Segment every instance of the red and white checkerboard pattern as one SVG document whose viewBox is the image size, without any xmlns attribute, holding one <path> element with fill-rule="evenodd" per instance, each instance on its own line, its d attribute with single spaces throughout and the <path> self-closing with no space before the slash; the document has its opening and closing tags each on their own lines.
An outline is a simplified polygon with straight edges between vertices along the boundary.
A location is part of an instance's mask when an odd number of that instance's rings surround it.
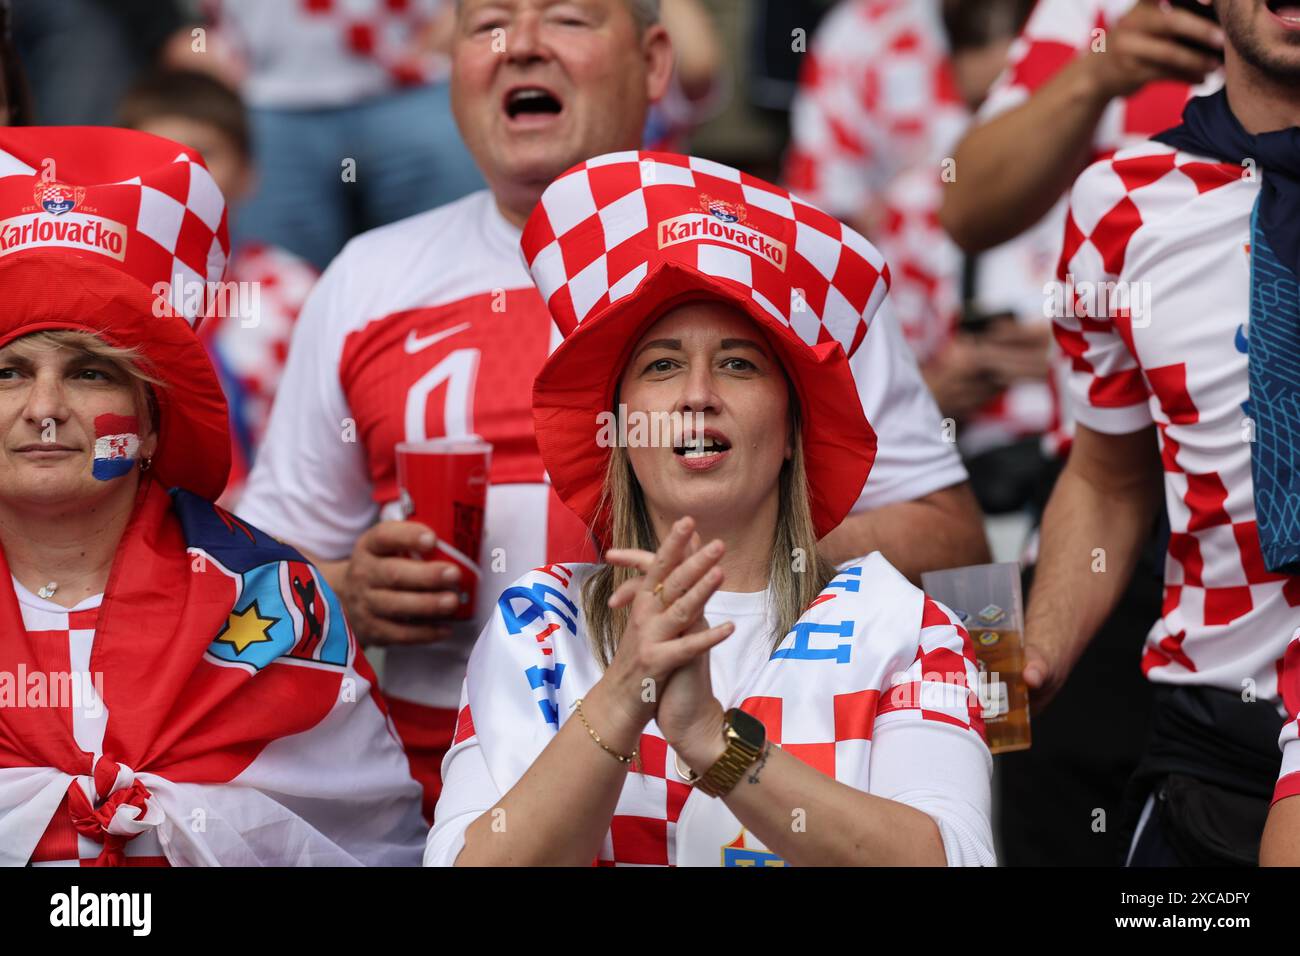
<svg viewBox="0 0 1300 956">
<path fill-rule="evenodd" d="M 256 309 L 244 316 L 227 316 L 211 325 L 216 345 L 231 372 L 237 375 L 243 388 L 245 423 L 255 443 L 260 442 L 265 430 L 270 408 L 286 362 L 294 325 L 318 277 L 316 270 L 307 262 L 283 249 L 259 244 L 251 244 L 238 249 L 230 267 L 230 281 L 249 284 L 257 289 Z"/>
<path fill-rule="evenodd" d="M 984 733 L 982 709 L 978 696 L 979 671 L 969 634 L 955 614 L 927 596 L 924 602 L 919 645 L 915 660 L 906 671 L 894 677 L 880 704 L 875 723 L 882 725 L 894 720 L 935 720 Z"/>
<path fill-rule="evenodd" d="M 939 223 L 937 214 L 942 201 L 942 184 L 935 170 L 919 167 L 900 173 L 889 185 L 882 197 L 882 212 L 874 239 L 890 265 L 891 279 L 890 312 L 897 320 L 912 351 L 922 365 L 937 357 L 954 334 L 961 309 L 960 281 L 962 262 L 961 250 L 949 239 Z"/>
<path fill-rule="evenodd" d="M 339 32 L 344 46 L 352 55 L 371 59 L 383 66 L 397 85 L 406 86 L 427 82 L 441 74 L 441 59 L 421 52 L 421 36 L 447 6 L 446 0 L 296 0 L 301 16 L 308 20 L 327 21 Z"/>
<path fill-rule="evenodd" d="M 0 199 L 9 217 L 24 210 L 39 221 L 72 222 L 101 220 L 126 228 L 126 240 L 121 259 L 87 250 L 81 254 L 129 273 L 150 288 L 161 281 L 169 284 L 169 302 L 194 327 L 206 311 L 206 284 L 219 282 L 224 277 L 230 248 L 225 200 L 211 175 L 196 154 L 186 150 L 174 153 L 175 145 L 122 130 L 124 151 L 131 151 L 138 168 L 154 163 L 148 172 L 121 181 L 100 183 L 69 177 L 69 185 L 84 188 L 84 195 L 70 212 L 58 217 L 43 211 L 32 202 L 33 189 L 42 178 L 42 157 L 30 155 L 33 151 L 63 159 L 61 153 L 78 150 L 74 128 L 45 130 L 23 157 L 0 147 Z M 5 255 L 46 246 L 67 248 L 67 242 L 33 240 L 8 247 Z M 71 153 L 65 161 L 67 166 L 84 166 L 90 159 Z M 54 169 L 66 168 L 61 161 Z M 151 148 L 157 155 L 146 155 Z"/>
<path fill-rule="evenodd" d="M 833 9 L 820 27 L 802 66 L 798 92 L 792 107 L 792 144 L 785 163 L 785 184 L 835 215 L 853 220 L 881 201 L 884 190 L 898 173 L 922 163 L 939 163 L 965 129 L 970 117 L 953 78 L 938 0 L 850 0 Z"/>
<path fill-rule="evenodd" d="M 1277 663 L 1300 620 L 1300 579 L 1271 573 L 1263 565 L 1255 523 L 1249 425 L 1243 406 L 1250 396 L 1245 345 L 1249 315 L 1249 220 L 1260 185 L 1237 166 L 1216 163 L 1149 142 L 1090 167 L 1074 188 L 1059 273 L 1073 277 L 1077 315 L 1057 318 L 1055 335 L 1071 364 L 1069 388 L 1078 422 L 1103 433 L 1125 434 L 1156 425 L 1165 476 L 1166 504 L 1171 528 L 1163 615 L 1148 639 L 1142 666 L 1155 681 L 1204 683 L 1240 692 L 1248 679 L 1262 698 L 1276 693 Z M 1134 290 L 1150 299 L 1149 313 L 1139 318 L 1132 309 Z"/>
<path fill-rule="evenodd" d="M 657 732 L 657 725 L 652 725 L 653 732 L 643 733 L 639 743 L 641 763 L 638 771 L 629 773 L 596 862 L 598 866 L 633 865 L 676 866 L 676 825 L 692 788 L 679 777 L 667 743 Z"/>
<path fill-rule="evenodd" d="M 851 357 L 866 335 L 868 320 L 888 292 L 888 270 L 880 253 L 855 231 L 789 193 L 735 169 L 708 160 L 671 154 L 629 151 L 597 157 L 570 170 L 548 187 L 524 231 L 522 246 L 531 273 L 554 318 L 566 335 L 636 289 L 668 262 L 734 286 L 809 346 L 837 340 Z M 780 263 L 739 243 L 702 236 L 659 247 L 659 231 L 665 222 L 687 215 L 696 215 L 755 244 L 783 244 Z M 732 223 L 704 210 L 710 203 L 741 220 Z"/>
</svg>

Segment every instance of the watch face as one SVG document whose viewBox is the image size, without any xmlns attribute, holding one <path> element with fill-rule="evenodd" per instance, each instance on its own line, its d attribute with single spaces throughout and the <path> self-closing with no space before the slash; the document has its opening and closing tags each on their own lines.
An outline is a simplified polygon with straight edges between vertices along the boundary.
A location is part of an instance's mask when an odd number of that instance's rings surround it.
<svg viewBox="0 0 1300 956">
<path fill-rule="evenodd" d="M 764 724 L 759 720 L 746 712 L 738 708 L 733 708 L 728 714 L 732 729 L 744 744 L 755 749 L 761 748 L 766 740 L 766 732 Z"/>
</svg>

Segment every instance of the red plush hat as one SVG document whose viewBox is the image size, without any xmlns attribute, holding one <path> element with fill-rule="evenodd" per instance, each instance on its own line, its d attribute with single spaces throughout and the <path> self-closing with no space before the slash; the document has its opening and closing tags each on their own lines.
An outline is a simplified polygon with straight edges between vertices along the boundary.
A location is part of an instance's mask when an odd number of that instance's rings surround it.
<svg viewBox="0 0 1300 956">
<path fill-rule="evenodd" d="M 91 332 L 112 346 L 140 349 L 147 371 L 165 384 L 155 389 L 160 414 L 158 447 L 152 471 L 164 485 L 181 487 L 212 499 L 223 491 L 231 464 L 228 411 L 219 380 L 195 331 L 211 298 L 205 291 L 223 276 L 230 250 L 224 197 L 196 152 L 168 140 L 131 130 L 84 127 L 0 127 L 0 284 L 5 308 L 0 312 L 0 348 L 22 335 L 44 330 L 65 329 Z M 164 297 L 154 293 L 159 282 L 167 284 Z"/>
<path fill-rule="evenodd" d="M 739 307 L 758 325 L 777 354 L 799 397 L 802 411 L 802 436 L 814 522 L 819 538 L 835 528 L 854 506 L 875 459 L 876 436 L 864 415 L 848 359 L 863 342 L 869 322 L 888 291 L 888 271 L 881 254 L 858 233 L 786 191 L 735 169 L 694 157 L 634 151 L 599 156 L 568 171 L 547 188 L 523 232 L 522 247 L 532 276 L 565 338 L 543 368 L 534 385 L 534 416 L 540 451 L 557 494 L 603 539 L 608 515 L 596 515 L 610 451 L 596 446 L 598 416 L 613 409 L 616 387 L 635 344 L 652 323 L 677 304 L 707 297 Z"/>
</svg>

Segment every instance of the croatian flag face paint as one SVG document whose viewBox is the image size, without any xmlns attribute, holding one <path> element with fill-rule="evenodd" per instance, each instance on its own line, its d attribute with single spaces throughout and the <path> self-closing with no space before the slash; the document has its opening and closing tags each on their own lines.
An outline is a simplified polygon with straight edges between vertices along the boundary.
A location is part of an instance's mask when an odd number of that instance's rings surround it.
<svg viewBox="0 0 1300 956">
<path fill-rule="evenodd" d="M 133 467 L 139 451 L 138 422 L 136 417 L 105 414 L 96 417 L 94 421 L 96 436 L 92 474 L 97 479 L 106 481 L 121 477 L 129 473 Z"/>
</svg>

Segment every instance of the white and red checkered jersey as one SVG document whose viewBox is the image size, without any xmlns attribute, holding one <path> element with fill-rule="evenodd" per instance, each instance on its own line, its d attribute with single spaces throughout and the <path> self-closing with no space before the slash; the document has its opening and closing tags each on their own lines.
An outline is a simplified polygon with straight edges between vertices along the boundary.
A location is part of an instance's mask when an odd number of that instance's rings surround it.
<svg viewBox="0 0 1300 956">
<path fill-rule="evenodd" d="M 450 69 L 448 57 L 427 49 L 426 33 L 449 6 L 449 0 L 206 0 L 205 4 L 223 40 L 228 41 L 244 70 L 243 97 L 254 107 L 299 109 L 345 106 L 398 89 L 446 79 Z"/>
<path fill-rule="evenodd" d="M 1086 55 L 1134 5 L 1135 0 L 1038 0 L 1031 17 L 1010 51 L 1008 65 L 994 85 L 978 113 L 983 122 L 1019 106 L 1078 55 Z M 1130 97 L 1112 101 L 1099 121 L 1093 139 L 1094 161 L 1178 124 L 1186 102 L 1191 96 L 1212 92 L 1222 85 L 1222 75 L 1216 72 L 1195 90 L 1183 82 L 1152 82 Z M 1061 232 L 1065 219 L 1066 196 L 1021 239 L 1027 247 L 1026 257 L 1043 266 L 1026 277 L 1025 296 L 1040 295 L 1059 257 Z M 1045 448 L 1051 455 L 1068 448 L 1074 425 L 1058 401 L 1052 411 L 1055 427 L 1046 435 Z M 1056 398 L 1068 373 L 1058 354 L 1052 385 Z"/>
<path fill-rule="evenodd" d="M 234 307 L 204 321 L 199 332 L 216 366 L 231 410 L 233 455 L 230 480 L 219 504 L 231 511 L 237 506 L 250 466 L 265 435 L 271 407 L 286 362 L 294 323 L 317 279 L 317 270 L 304 260 L 280 247 L 251 242 L 235 249 L 226 278 L 232 285 Z"/>
<path fill-rule="evenodd" d="M 903 170 L 947 155 L 968 124 L 968 111 L 955 84 L 938 0 L 850 0 L 833 9 L 820 26 L 802 66 L 798 90 L 791 110 L 792 144 L 786 159 L 785 186 L 833 215 L 855 222 L 880 201 L 889 182 Z"/>
<path fill-rule="evenodd" d="M 106 838 L 89 836 L 91 830 L 125 835 L 120 866 L 210 865 L 408 865 L 419 857 L 410 840 L 399 842 L 399 834 L 419 835 L 414 783 L 364 677 L 348 668 L 352 692 L 340 697 L 331 715 L 308 731 L 272 741 L 229 782 L 205 784 L 169 780 L 166 771 L 137 773 L 105 755 L 106 731 L 112 740 L 113 715 L 102 697 L 117 667 L 129 667 L 129 657 L 95 654 L 96 625 L 104 595 L 94 595 L 67 609 L 30 592 L 10 575 L 24 625 L 39 651 L 40 673 L 12 674 L 0 707 L 55 707 L 64 714 L 77 748 L 94 756 L 92 773 L 75 777 L 41 765 L 0 767 L 0 865 L 103 866 Z M 369 794 L 358 794 L 355 781 L 368 780 Z M 340 755 L 347 755 L 346 773 L 339 772 Z"/>
<path fill-rule="evenodd" d="M 1060 268 L 1066 291 L 1055 327 L 1057 341 L 1070 361 L 1069 398 L 1077 422 L 1104 434 L 1126 434 L 1156 425 L 1165 477 L 1166 503 L 1171 530 L 1162 615 L 1148 636 L 1142 667 L 1153 682 L 1215 686 L 1236 692 L 1250 689 L 1262 699 L 1276 698 L 1280 660 L 1300 622 L 1300 578 L 1270 573 L 1264 566 L 1257 534 L 1251 465 L 1248 364 L 1250 218 L 1261 184 L 1238 167 L 1179 152 L 1156 142 L 1125 149 L 1088 169 L 1073 187 Z"/>
<path fill-rule="evenodd" d="M 711 624 L 734 621 L 736 631 L 709 654 L 712 690 L 725 707 L 738 706 L 764 722 L 768 739 L 819 771 L 858 790 L 905 803 L 930 815 L 939 828 L 949 865 L 991 865 L 994 861 L 989 817 L 991 765 L 976 691 L 978 673 L 970 637 L 952 612 L 922 594 L 877 553 L 845 565 L 774 650 L 768 592 L 714 594 L 704 612 Z M 573 701 L 586 695 L 603 674 L 585 631 L 581 587 L 596 565 L 559 565 L 532 570 L 504 593 L 469 662 L 455 743 L 444 761 L 444 787 L 426 849 L 425 865 L 451 865 L 463 847 L 465 830 L 515 785 L 572 714 Z M 679 774 L 675 754 L 653 720 L 639 739 L 641 766 L 628 774 L 596 865 L 782 866 L 782 862 L 718 800 L 696 792 Z"/>
<path fill-rule="evenodd" d="M 475 619 L 456 626 L 457 637 L 427 647 L 389 647 L 382 681 L 386 694 L 422 705 L 455 710 L 470 648 L 492 612 L 497 595 L 528 568 L 587 555 L 585 529 L 549 487 L 533 433 L 532 382 L 560 336 L 524 265 L 519 246 L 520 232 L 503 218 L 486 190 L 432 211 L 354 238 L 322 277 L 298 322 L 265 442 L 239 511 L 252 522 L 328 561 L 348 557 L 357 539 L 381 516 L 399 518 L 394 447 L 398 442 L 477 433 L 494 445 L 484 527 L 483 566 Z M 880 439 L 875 465 L 856 507 L 861 511 L 920 497 L 966 480 L 954 447 L 943 440 L 938 412 L 895 325 L 876 319 L 853 360 L 863 406 Z"/>
<path fill-rule="evenodd" d="M 1273 801 L 1300 794 L 1300 628 L 1297 629 L 1286 649 L 1282 664 L 1280 679 L 1280 695 L 1287 720 L 1279 735 L 1279 744 L 1282 751 L 1282 761 Z"/>
</svg>

